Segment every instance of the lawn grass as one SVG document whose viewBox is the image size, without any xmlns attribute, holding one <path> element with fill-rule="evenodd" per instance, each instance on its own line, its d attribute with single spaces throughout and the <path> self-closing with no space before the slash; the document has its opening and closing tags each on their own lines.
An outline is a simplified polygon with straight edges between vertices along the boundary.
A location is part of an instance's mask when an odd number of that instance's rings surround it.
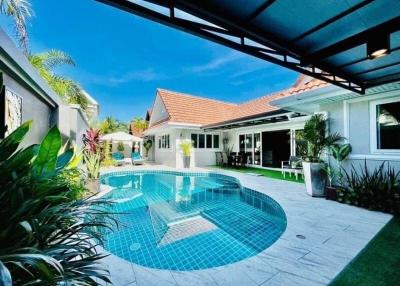
<svg viewBox="0 0 400 286">
<path fill-rule="evenodd" d="M 249 167 L 229 167 L 213 166 L 216 168 L 227 170 L 236 171 L 244 173 L 254 173 L 259 174 L 266 177 L 283 180 L 295 182 L 300 183 L 304 183 L 304 181 L 299 175 L 299 179 L 297 181 L 293 173 L 292 177 L 288 174 L 286 174 L 286 178 L 284 178 L 280 171 L 264 169 Z"/>
<path fill-rule="evenodd" d="M 372 286 L 385 286 L 400 285 L 400 249 L 399 245 L 400 241 L 400 218 L 393 218 L 352 262 L 340 273 L 330 285 L 331 286 L 340 286 L 344 285 L 349 286 L 355 285 Z"/>
</svg>

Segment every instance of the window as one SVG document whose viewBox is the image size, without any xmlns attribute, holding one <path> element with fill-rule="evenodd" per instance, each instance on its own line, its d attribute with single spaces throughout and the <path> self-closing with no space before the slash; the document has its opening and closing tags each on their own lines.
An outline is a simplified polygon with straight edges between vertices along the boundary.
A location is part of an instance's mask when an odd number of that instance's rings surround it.
<svg viewBox="0 0 400 286">
<path fill-rule="evenodd" d="M 254 165 L 260 165 L 261 163 L 261 156 L 260 158 L 261 152 L 261 134 L 259 133 L 254 133 Z"/>
<path fill-rule="evenodd" d="M 193 147 L 195 148 L 202 149 L 219 149 L 220 145 L 220 135 L 218 134 L 200 134 L 192 133 L 191 135 L 191 139 L 193 143 Z"/>
<path fill-rule="evenodd" d="M 400 102 L 388 102 L 390 103 L 378 104 L 376 106 L 376 143 L 377 149 L 382 150 L 400 150 Z"/>
<path fill-rule="evenodd" d="M 245 151 L 245 135 L 239 135 L 239 151 L 240 153 L 244 153 Z"/>
<path fill-rule="evenodd" d="M 157 145 L 159 145 L 159 149 L 170 149 L 170 136 L 171 135 L 168 134 L 160 136 L 158 140 L 159 144 Z"/>
<path fill-rule="evenodd" d="M 211 134 L 207 134 L 206 137 L 206 148 L 210 149 L 211 147 L 212 149 L 212 136 Z"/>
<path fill-rule="evenodd" d="M 213 135 L 213 148 L 218 149 L 219 147 L 219 135 Z"/>
<path fill-rule="evenodd" d="M 198 146 L 198 134 L 191 134 L 191 138 L 193 145 L 194 148 L 197 148 Z"/>
<path fill-rule="evenodd" d="M 245 144 L 246 150 L 247 160 L 247 164 L 252 164 L 253 162 L 253 134 L 246 134 Z"/>
</svg>

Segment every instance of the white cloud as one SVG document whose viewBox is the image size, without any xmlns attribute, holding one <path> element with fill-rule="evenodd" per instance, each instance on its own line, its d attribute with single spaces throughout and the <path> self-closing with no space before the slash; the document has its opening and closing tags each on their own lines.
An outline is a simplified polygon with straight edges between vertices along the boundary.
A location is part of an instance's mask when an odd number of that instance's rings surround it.
<svg viewBox="0 0 400 286">
<path fill-rule="evenodd" d="M 221 57 L 217 58 L 216 58 L 204 64 L 190 67 L 189 70 L 192 72 L 202 72 L 211 71 L 215 70 L 235 61 L 237 61 L 243 58 L 245 56 L 244 55 L 238 52 L 231 52 Z"/>
</svg>

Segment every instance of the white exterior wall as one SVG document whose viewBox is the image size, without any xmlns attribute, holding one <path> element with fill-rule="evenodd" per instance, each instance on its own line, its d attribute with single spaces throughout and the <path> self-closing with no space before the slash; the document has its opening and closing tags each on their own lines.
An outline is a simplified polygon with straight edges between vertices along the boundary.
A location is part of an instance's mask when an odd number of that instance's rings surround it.
<svg viewBox="0 0 400 286">
<path fill-rule="evenodd" d="M 173 167 L 177 166 L 176 165 L 176 158 L 175 154 L 176 150 L 176 144 L 174 144 L 174 141 L 176 141 L 176 131 L 167 127 L 167 128 L 161 130 L 154 134 L 155 138 L 154 139 L 154 143 L 153 147 L 155 148 L 154 151 L 155 158 L 154 159 L 155 163 Z M 162 135 L 166 135 L 169 134 L 170 136 L 170 149 L 165 149 L 159 148 L 158 140 Z"/>
<path fill-rule="evenodd" d="M 177 128 L 165 127 L 152 134 L 155 136 L 154 145 L 154 159 L 155 163 L 179 168 L 183 168 L 183 154 L 180 148 L 180 143 L 185 140 L 191 140 L 191 133 L 202 134 L 219 134 L 219 148 L 203 149 L 199 149 L 193 148 L 191 156 L 191 167 L 202 167 L 216 164 L 216 157 L 215 152 L 222 151 L 222 132 L 205 132 L 197 128 Z M 170 149 L 160 149 L 158 143 L 158 138 L 166 134 L 170 134 Z"/>
<path fill-rule="evenodd" d="M 396 100 L 400 101 L 400 91 L 390 91 L 392 92 L 383 93 L 371 96 L 365 96 L 353 99 L 321 105 L 319 107 L 321 111 L 327 111 L 330 119 L 330 132 L 338 132 L 345 137 L 352 146 L 352 152 L 349 157 L 344 166 L 350 168 L 352 163 L 357 167 L 364 164 L 365 158 L 369 167 L 372 168 L 379 166 L 382 162 L 386 161 L 398 170 L 400 170 L 400 150 L 376 150 L 374 146 L 376 141 L 374 134 L 376 127 L 375 115 L 374 114 L 375 104 L 387 100 Z"/>
<path fill-rule="evenodd" d="M 215 152 L 219 152 L 222 151 L 222 133 L 217 131 L 215 132 L 205 132 L 198 128 L 196 129 L 185 129 L 180 131 L 177 140 L 177 148 L 178 152 L 176 153 L 177 167 L 183 167 L 183 156 L 182 152 L 179 147 L 180 142 L 183 140 L 191 140 L 191 133 L 199 134 L 203 134 L 207 135 L 208 134 L 219 135 L 219 148 L 208 148 L 210 149 L 205 148 L 203 149 L 193 148 L 192 152 L 191 161 L 191 167 L 200 167 L 211 166 L 216 164 L 216 157 Z"/>
</svg>

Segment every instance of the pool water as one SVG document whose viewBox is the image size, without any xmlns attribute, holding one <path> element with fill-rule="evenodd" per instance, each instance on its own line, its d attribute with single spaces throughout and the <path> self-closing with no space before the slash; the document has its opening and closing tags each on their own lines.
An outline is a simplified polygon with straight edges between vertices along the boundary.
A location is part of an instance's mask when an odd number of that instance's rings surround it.
<svg viewBox="0 0 400 286">
<path fill-rule="evenodd" d="M 102 183 L 110 186 L 114 189 L 106 196 L 115 202 L 112 209 L 117 215 L 122 227 L 106 234 L 105 248 L 115 255 L 132 262 L 152 268 L 178 270 L 197 270 L 229 264 L 257 254 L 271 245 L 279 238 L 286 228 L 286 216 L 280 205 L 268 196 L 243 187 L 235 178 L 217 174 L 194 174 L 174 172 L 124 172 L 102 175 Z"/>
</svg>

